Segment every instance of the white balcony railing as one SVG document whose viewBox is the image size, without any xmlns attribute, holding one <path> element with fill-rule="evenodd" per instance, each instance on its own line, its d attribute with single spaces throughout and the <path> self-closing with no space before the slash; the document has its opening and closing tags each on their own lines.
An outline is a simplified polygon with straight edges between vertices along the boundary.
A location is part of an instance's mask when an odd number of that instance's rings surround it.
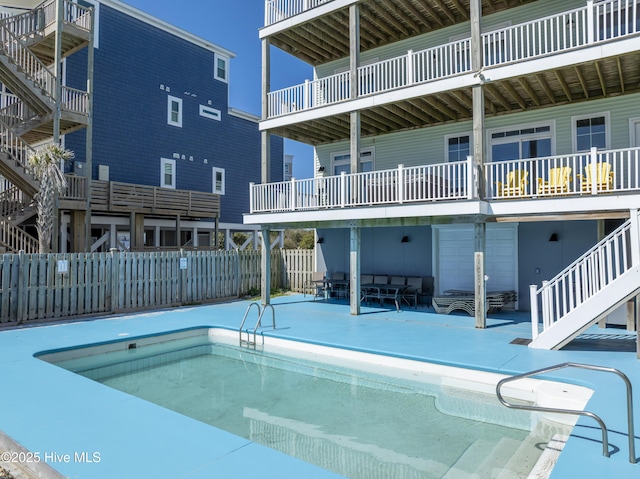
<svg viewBox="0 0 640 479">
<path fill-rule="evenodd" d="M 265 184 L 251 184 L 250 191 L 251 213 L 277 212 L 333 208 L 338 208 L 448 200 L 470 199 L 477 187 L 472 183 L 477 176 L 467 173 L 473 168 L 470 156 L 467 161 L 437 164 L 406 168 L 401 165 L 394 169 L 326 177 Z"/>
<path fill-rule="evenodd" d="M 330 2 L 334 0 L 267 0 L 265 6 L 265 27 L 299 14 L 323 4 Z"/>
<path fill-rule="evenodd" d="M 318 178 L 263 184 L 251 184 L 250 191 L 251 196 L 250 203 L 251 213 L 304 211 L 331 208 L 360 207 L 421 202 L 467 200 L 482 196 L 487 201 L 526 199 L 531 200 L 555 197 L 560 198 L 640 192 L 640 148 L 599 151 L 594 148 L 590 152 L 541 158 L 492 162 L 483 164 L 484 195 L 478 195 L 478 170 L 469 156 L 466 161 L 409 167 L 401 165 L 393 169 Z"/>
<path fill-rule="evenodd" d="M 589 0 L 584 7 L 482 34 L 483 67 L 493 67 L 572 50 L 589 45 L 613 40 L 640 32 L 640 0 L 611 0 L 595 3 Z M 471 47 L 470 38 L 415 52 L 410 51 L 403 55 L 358 68 L 358 96 L 366 96 L 399 89 L 407 86 L 434 81 L 472 71 L 470 57 Z M 268 119 L 350 99 L 348 72 L 335 75 L 296 86 L 268 93 Z M 306 10 L 304 0 L 278 0 L 267 3 L 267 10 L 272 3 L 284 7 L 289 17 Z M 320 0 L 309 0 L 316 7 Z"/>
<path fill-rule="evenodd" d="M 590 152 L 541 158 L 503 161 L 484 164 L 487 199 L 505 199 L 578 195 L 592 195 L 617 192 L 636 191 L 640 189 L 640 148 L 599 151 L 594 148 Z"/>
</svg>

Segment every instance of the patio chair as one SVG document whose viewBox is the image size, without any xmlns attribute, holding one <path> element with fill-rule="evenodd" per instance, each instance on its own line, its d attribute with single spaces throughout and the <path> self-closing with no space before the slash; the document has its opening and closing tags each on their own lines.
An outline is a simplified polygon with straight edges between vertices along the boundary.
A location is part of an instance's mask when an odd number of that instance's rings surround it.
<svg viewBox="0 0 640 479">
<path fill-rule="evenodd" d="M 497 193 L 499 197 L 503 197 L 526 196 L 526 187 L 528 184 L 528 178 L 529 172 L 524 170 L 513 170 L 508 172 L 506 184 L 497 181 Z"/>
<path fill-rule="evenodd" d="M 410 305 L 410 300 L 413 300 L 413 305 L 416 310 L 417 306 L 418 299 L 422 294 L 422 277 L 408 277 L 406 283 L 406 288 L 403 293 L 402 299 Z"/>
<path fill-rule="evenodd" d="M 314 297 L 314 302 L 317 297 L 324 297 L 325 293 L 327 290 L 327 283 L 325 279 L 325 272 L 313 272 L 311 278 L 305 285 L 303 289 L 303 296 L 306 296 L 307 292 L 313 293 Z"/>
<path fill-rule="evenodd" d="M 335 295 L 336 299 L 341 297 L 348 298 L 349 296 L 349 281 L 345 279 L 346 277 L 344 272 L 333 272 L 329 280 L 329 286 L 331 295 Z"/>
<path fill-rule="evenodd" d="M 548 179 L 538 178 L 538 194 L 564 194 L 569 193 L 571 179 L 572 167 L 556 167 L 554 168 L 550 168 L 548 172 Z"/>
<path fill-rule="evenodd" d="M 604 162 L 597 163 L 592 163 L 586 166 L 585 171 L 586 175 L 579 174 L 577 175 L 581 182 L 581 188 L 583 192 L 591 192 L 595 186 L 596 191 L 609 191 L 613 189 L 613 178 L 614 174 L 611 170 L 611 164 Z"/>
</svg>

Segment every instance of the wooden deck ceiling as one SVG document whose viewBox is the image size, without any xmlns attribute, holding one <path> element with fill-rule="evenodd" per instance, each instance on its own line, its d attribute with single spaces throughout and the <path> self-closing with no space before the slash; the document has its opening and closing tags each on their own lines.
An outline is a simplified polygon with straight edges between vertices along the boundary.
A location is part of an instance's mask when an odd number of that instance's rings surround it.
<svg viewBox="0 0 640 479">
<path fill-rule="evenodd" d="M 485 115 L 488 117 L 623 95 L 640 92 L 640 51 L 636 51 L 620 56 L 541 72 L 534 74 L 485 83 Z M 472 96 L 470 88 L 446 91 L 377 106 L 361 111 L 361 131 L 363 137 L 468 120 L 472 119 Z M 313 145 L 349 139 L 349 114 L 344 114 L 288 125 L 272 130 L 274 134 Z"/>
<path fill-rule="evenodd" d="M 359 3 L 361 15 L 360 24 L 361 51 L 365 51 L 470 20 L 470 0 L 368 0 Z M 345 8 L 270 36 L 271 44 L 314 66 L 349 56 L 349 9 Z M 482 14 L 487 15 L 529 3 L 536 0 L 482 0 Z"/>
</svg>

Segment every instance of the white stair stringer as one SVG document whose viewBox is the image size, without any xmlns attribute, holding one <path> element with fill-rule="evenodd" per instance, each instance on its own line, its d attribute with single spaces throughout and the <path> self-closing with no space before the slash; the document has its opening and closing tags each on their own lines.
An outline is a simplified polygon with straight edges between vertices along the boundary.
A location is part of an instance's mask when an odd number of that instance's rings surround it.
<svg viewBox="0 0 640 479">
<path fill-rule="evenodd" d="M 640 292 L 640 266 L 632 267 L 587 300 L 568 313 L 559 320 L 539 334 L 529 345 L 529 347 L 541 349 L 560 349 L 573 339 L 621 305 L 635 296 Z"/>
</svg>

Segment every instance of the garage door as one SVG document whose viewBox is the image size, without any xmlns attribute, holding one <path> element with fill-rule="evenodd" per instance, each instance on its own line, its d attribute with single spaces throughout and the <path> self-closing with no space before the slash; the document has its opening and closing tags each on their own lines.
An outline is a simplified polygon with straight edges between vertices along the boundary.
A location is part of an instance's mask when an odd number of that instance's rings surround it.
<svg viewBox="0 0 640 479">
<path fill-rule="evenodd" d="M 435 272 L 437 279 L 437 291 L 440 295 L 447 290 L 453 289 L 474 290 L 474 235 L 473 226 L 460 225 L 433 227 L 437 238 L 434 242 L 434 264 L 438 266 Z M 487 228 L 485 266 L 486 273 L 489 277 L 487 284 L 487 291 L 517 290 L 517 224 L 501 225 L 489 224 Z"/>
</svg>

